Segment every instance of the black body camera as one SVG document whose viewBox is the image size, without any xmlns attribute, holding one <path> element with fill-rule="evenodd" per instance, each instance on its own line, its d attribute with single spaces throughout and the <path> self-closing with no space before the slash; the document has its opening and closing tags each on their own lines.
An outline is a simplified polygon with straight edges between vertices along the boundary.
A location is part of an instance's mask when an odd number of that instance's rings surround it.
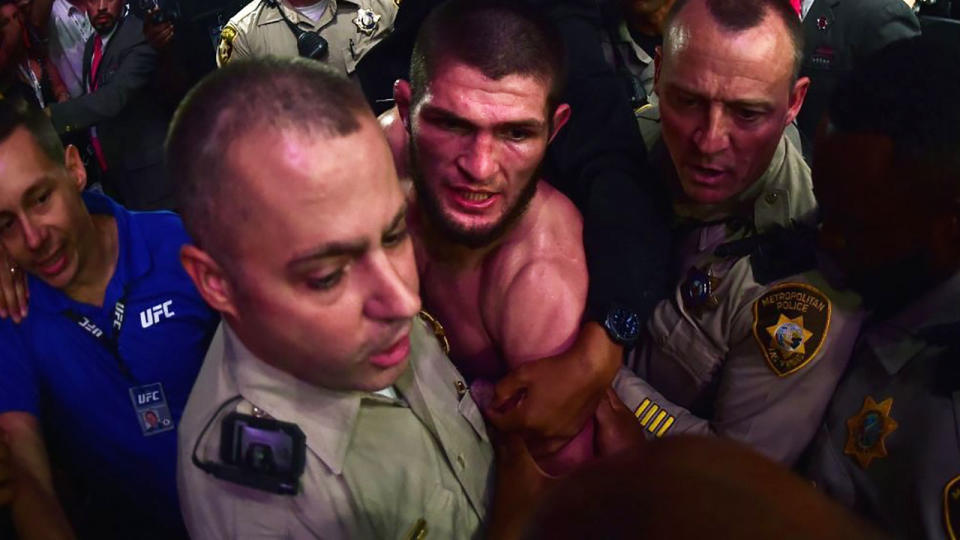
<svg viewBox="0 0 960 540">
<path fill-rule="evenodd" d="M 305 468 L 305 435 L 296 424 L 233 412 L 222 420 L 219 463 L 202 462 L 198 459 L 194 448 L 193 462 L 196 466 L 220 479 L 261 490 L 284 495 L 296 495 L 299 489 L 299 479 Z"/>
</svg>

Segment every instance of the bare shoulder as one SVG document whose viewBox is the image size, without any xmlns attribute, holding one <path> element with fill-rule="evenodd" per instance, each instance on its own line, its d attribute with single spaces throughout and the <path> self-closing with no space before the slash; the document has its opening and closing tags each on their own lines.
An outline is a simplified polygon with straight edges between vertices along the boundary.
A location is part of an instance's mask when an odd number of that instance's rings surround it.
<svg viewBox="0 0 960 540">
<path fill-rule="evenodd" d="M 485 289 L 491 293 L 484 296 L 483 315 L 508 361 L 521 361 L 557 353 L 568 347 L 579 325 L 586 299 L 588 279 L 582 240 L 582 218 L 574 205 L 563 195 L 542 181 L 528 211 L 499 248 L 487 270 Z"/>
</svg>

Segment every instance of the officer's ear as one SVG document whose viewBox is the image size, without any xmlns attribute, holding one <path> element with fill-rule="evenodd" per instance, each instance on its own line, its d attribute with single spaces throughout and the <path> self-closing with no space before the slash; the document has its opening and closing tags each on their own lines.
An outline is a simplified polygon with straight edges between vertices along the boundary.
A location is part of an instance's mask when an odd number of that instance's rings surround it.
<svg viewBox="0 0 960 540">
<path fill-rule="evenodd" d="M 194 245 L 187 244 L 182 247 L 180 251 L 181 264 L 195 285 L 199 293 L 212 308 L 226 315 L 236 316 L 237 312 L 234 302 L 234 295 L 228 278 L 220 265 L 206 252 Z"/>
<path fill-rule="evenodd" d="M 77 147 L 71 144 L 65 147 L 64 158 L 64 165 L 70 177 L 78 192 L 82 192 L 86 185 L 87 176 L 85 167 L 81 156 Z"/>
<path fill-rule="evenodd" d="M 811 82 L 808 77 L 799 77 L 791 89 L 786 119 L 784 126 L 788 125 L 794 121 L 801 109 Z"/>
<path fill-rule="evenodd" d="M 402 124 L 407 132 L 411 133 L 411 128 L 410 109 L 412 97 L 412 90 L 408 81 L 399 78 L 394 84 L 394 99 L 399 115 Z"/>
</svg>

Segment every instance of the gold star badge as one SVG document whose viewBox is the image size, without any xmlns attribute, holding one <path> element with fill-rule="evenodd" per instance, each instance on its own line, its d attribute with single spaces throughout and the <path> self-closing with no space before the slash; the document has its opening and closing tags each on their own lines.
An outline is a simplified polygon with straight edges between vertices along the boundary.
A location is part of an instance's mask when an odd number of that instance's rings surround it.
<svg viewBox="0 0 960 540">
<path fill-rule="evenodd" d="M 893 399 L 889 398 L 878 403 L 871 396 L 867 396 L 861 409 L 857 414 L 847 420 L 848 438 L 844 450 L 844 454 L 852 456 L 863 469 L 867 469 L 873 459 L 886 457 L 888 453 L 885 447 L 885 438 L 898 428 L 898 424 L 890 415 Z"/>
<path fill-rule="evenodd" d="M 812 337 L 813 333 L 805 329 L 803 323 L 803 316 L 799 316 L 795 318 L 788 318 L 781 313 L 776 324 L 765 327 L 771 338 L 770 346 L 775 347 L 787 354 L 805 354 L 805 343 Z"/>
</svg>

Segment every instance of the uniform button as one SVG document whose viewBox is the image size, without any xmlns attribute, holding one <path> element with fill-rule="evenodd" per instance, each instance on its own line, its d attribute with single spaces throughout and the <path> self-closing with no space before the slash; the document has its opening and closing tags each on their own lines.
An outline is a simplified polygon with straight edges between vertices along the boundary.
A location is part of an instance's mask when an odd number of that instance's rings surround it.
<svg viewBox="0 0 960 540">
<path fill-rule="evenodd" d="M 772 205 L 776 203 L 778 201 L 779 197 L 779 193 L 775 192 L 770 192 L 766 194 L 765 199 L 766 203 Z"/>
<path fill-rule="evenodd" d="M 464 469 L 466 465 L 465 460 L 465 459 L 462 454 L 458 454 L 456 460 L 457 458 L 457 462 L 461 469 Z"/>
<path fill-rule="evenodd" d="M 663 346 L 665 345 L 667 341 L 666 336 L 662 335 L 658 335 L 656 338 L 656 341 L 659 346 Z"/>
<path fill-rule="evenodd" d="M 462 398 L 466 394 L 467 390 L 465 383 L 461 380 L 457 380 L 454 384 L 458 397 L 458 398 Z"/>
</svg>

